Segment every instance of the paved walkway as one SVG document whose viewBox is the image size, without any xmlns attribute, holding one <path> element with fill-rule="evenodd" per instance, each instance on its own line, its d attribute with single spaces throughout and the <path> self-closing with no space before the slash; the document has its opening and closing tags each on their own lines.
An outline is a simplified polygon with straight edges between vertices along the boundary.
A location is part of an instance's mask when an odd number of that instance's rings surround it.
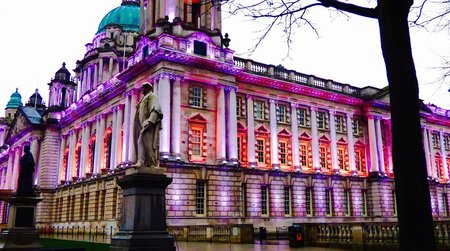
<svg viewBox="0 0 450 251">
<path fill-rule="evenodd" d="M 290 248 L 287 241 L 271 241 L 270 244 L 238 244 L 220 243 L 198 242 L 177 242 L 176 245 L 177 251 L 285 251 L 289 250 L 314 251 L 345 251 L 342 249 L 322 248 L 314 247 Z"/>
</svg>

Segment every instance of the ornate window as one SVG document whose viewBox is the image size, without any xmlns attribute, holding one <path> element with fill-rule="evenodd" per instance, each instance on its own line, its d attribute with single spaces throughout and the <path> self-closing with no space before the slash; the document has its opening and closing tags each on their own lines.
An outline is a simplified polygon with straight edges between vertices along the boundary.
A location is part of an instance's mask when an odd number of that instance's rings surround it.
<svg viewBox="0 0 450 251">
<path fill-rule="evenodd" d="M 291 139 L 291 135 L 286 129 L 282 129 L 278 134 L 278 159 L 280 163 L 281 166 L 292 166 L 292 148 L 290 140 Z"/>
<path fill-rule="evenodd" d="M 276 108 L 277 120 L 278 123 L 282 123 L 286 124 L 290 123 L 290 107 L 286 104 L 282 103 L 278 103 Z"/>
<path fill-rule="evenodd" d="M 319 160 L 320 166 L 324 172 L 331 172 L 331 158 L 330 141 L 326 136 L 322 136 L 319 140 Z"/>
<path fill-rule="evenodd" d="M 365 151 L 364 143 L 363 145 L 360 141 L 359 141 L 354 145 L 355 157 L 355 166 L 357 171 L 361 173 L 365 173 L 366 171 Z"/>
<path fill-rule="evenodd" d="M 347 143 L 343 138 L 339 140 L 337 146 L 337 154 L 338 166 L 341 171 L 349 171 L 349 159 L 347 147 Z"/>
<path fill-rule="evenodd" d="M 207 121 L 202 115 L 198 114 L 189 119 L 189 136 L 188 153 L 190 161 L 199 162 L 205 162 L 207 154 L 206 133 L 206 125 Z"/>
<path fill-rule="evenodd" d="M 289 216 L 288 217 L 292 216 L 292 210 L 291 193 L 291 187 L 284 187 L 284 212 L 285 216 Z"/>
<path fill-rule="evenodd" d="M 332 189 L 330 188 L 326 188 L 325 191 L 325 202 L 326 216 L 332 216 L 333 214 L 333 208 L 332 193 Z"/>
<path fill-rule="evenodd" d="M 199 216 L 205 216 L 206 214 L 206 186 L 205 182 L 201 181 L 198 181 L 196 184 L 196 215 Z"/>
<path fill-rule="evenodd" d="M 69 154 L 70 150 L 69 146 L 66 146 L 64 152 L 63 159 L 63 163 L 62 170 L 61 179 L 65 181 L 68 181 L 70 177 L 69 178 L 68 170 L 68 166 Z"/>
<path fill-rule="evenodd" d="M 257 162 L 260 163 L 265 163 L 265 140 L 260 138 L 261 139 L 256 139 L 256 150 Z"/>
<path fill-rule="evenodd" d="M 80 138 L 76 145 L 75 152 L 75 165 L 73 177 L 79 177 L 80 173 L 80 169 L 81 155 L 81 148 L 82 142 L 81 138 Z"/>
<path fill-rule="evenodd" d="M 310 171 L 312 168 L 312 157 L 311 140 L 311 136 L 306 133 L 302 133 L 300 137 L 299 148 L 300 161 L 300 165 L 303 170 L 309 169 Z"/>
<path fill-rule="evenodd" d="M 104 142 L 104 161 L 103 166 L 105 170 L 107 170 L 111 169 L 111 165 L 112 141 L 112 128 L 110 127 L 108 127 L 105 132 Z"/>
<path fill-rule="evenodd" d="M 202 108 L 206 108 L 206 94 L 204 88 L 197 86 L 191 86 L 189 89 L 189 105 L 192 107 Z"/>
<path fill-rule="evenodd" d="M 263 125 L 261 125 L 255 132 L 255 152 L 256 160 L 258 164 L 259 167 L 265 167 L 270 166 L 271 162 L 270 153 L 270 144 L 269 135 L 270 131 Z"/>
<path fill-rule="evenodd" d="M 238 122 L 237 129 L 238 127 L 237 142 L 237 148 L 238 160 L 241 164 L 241 166 L 246 166 L 247 164 L 247 128 L 240 122 Z"/>
<path fill-rule="evenodd" d="M 96 139 L 95 132 L 94 132 L 90 139 L 89 144 L 89 155 L 87 168 L 86 173 L 88 174 L 87 176 L 91 175 L 94 173 L 95 157 L 95 147 Z"/>
<path fill-rule="evenodd" d="M 362 134 L 362 126 L 361 119 L 359 118 L 354 118 L 352 119 L 352 123 L 353 135 L 356 136 L 361 136 Z"/>
<path fill-rule="evenodd" d="M 328 130 L 328 114 L 327 112 L 323 110 L 319 110 L 317 113 L 317 128 L 320 130 Z"/>
<path fill-rule="evenodd" d="M 268 187 L 266 186 L 262 186 L 261 189 L 261 216 L 265 217 L 269 216 L 269 198 Z"/>
<path fill-rule="evenodd" d="M 446 135 L 448 134 L 444 135 L 444 140 L 445 150 L 450 150 L 450 135 Z"/>
<path fill-rule="evenodd" d="M 299 107 L 298 109 L 297 107 L 297 116 L 298 126 L 303 127 L 310 127 L 310 119 L 309 121 L 310 115 L 310 110 L 307 108 L 303 107 Z"/>
<path fill-rule="evenodd" d="M 432 144 L 434 148 L 439 149 L 440 147 L 440 140 L 439 133 L 437 132 L 433 132 L 431 133 L 432 137 Z"/>
<path fill-rule="evenodd" d="M 347 131 L 346 124 L 346 120 L 345 115 L 341 114 L 336 114 L 335 117 L 335 122 L 336 132 L 341 133 L 345 133 Z"/>
<path fill-rule="evenodd" d="M 305 202 L 306 212 L 306 216 L 313 216 L 313 209 L 314 211 L 313 202 L 313 189 L 310 187 L 305 187 Z"/>
<path fill-rule="evenodd" d="M 253 104 L 254 108 L 254 118 L 257 120 L 268 120 L 269 118 L 269 114 L 267 101 L 256 99 L 255 99 Z"/>
<path fill-rule="evenodd" d="M 436 174 L 438 178 L 443 179 L 445 176 L 443 168 L 443 160 L 441 155 L 439 154 L 441 153 L 436 153 L 435 158 Z"/>
<path fill-rule="evenodd" d="M 236 98 L 236 111 L 237 117 L 246 117 L 246 100 L 244 96 L 237 95 Z"/>
</svg>

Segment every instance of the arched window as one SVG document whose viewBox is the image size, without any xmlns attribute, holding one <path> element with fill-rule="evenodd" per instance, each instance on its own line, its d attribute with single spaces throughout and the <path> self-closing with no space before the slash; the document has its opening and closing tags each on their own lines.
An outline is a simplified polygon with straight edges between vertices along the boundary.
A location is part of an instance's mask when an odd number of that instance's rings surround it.
<svg viewBox="0 0 450 251">
<path fill-rule="evenodd" d="M 81 138 L 80 138 L 76 145 L 75 152 L 75 165 L 73 177 L 79 177 L 80 173 L 80 169 L 81 153 Z"/>
<path fill-rule="evenodd" d="M 69 146 L 66 146 L 64 151 L 63 162 L 63 166 L 61 176 L 61 181 L 65 181 L 64 182 L 69 180 L 68 173 L 68 168 L 69 152 L 70 150 Z"/>
<path fill-rule="evenodd" d="M 90 136 L 89 147 L 89 153 L 88 164 L 86 172 L 86 176 L 88 177 L 92 175 L 94 171 L 95 159 L 95 141 L 96 143 L 95 131 L 91 137 Z"/>
<path fill-rule="evenodd" d="M 105 132 L 104 143 L 104 161 L 103 166 L 105 170 L 109 170 L 111 166 L 110 167 L 111 163 L 112 143 L 112 128 L 110 127 L 108 127 Z"/>
</svg>

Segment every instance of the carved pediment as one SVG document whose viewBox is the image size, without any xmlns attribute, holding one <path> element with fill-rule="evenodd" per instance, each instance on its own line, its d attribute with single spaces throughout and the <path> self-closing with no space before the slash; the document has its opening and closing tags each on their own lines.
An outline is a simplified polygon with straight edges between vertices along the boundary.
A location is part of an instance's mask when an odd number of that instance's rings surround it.
<svg viewBox="0 0 450 251">
<path fill-rule="evenodd" d="M 17 135 L 21 132 L 30 127 L 31 127 L 31 125 L 24 114 L 19 112 L 18 111 L 17 116 L 14 120 L 12 126 L 11 124 L 10 136 L 9 138 L 15 137 Z"/>
</svg>

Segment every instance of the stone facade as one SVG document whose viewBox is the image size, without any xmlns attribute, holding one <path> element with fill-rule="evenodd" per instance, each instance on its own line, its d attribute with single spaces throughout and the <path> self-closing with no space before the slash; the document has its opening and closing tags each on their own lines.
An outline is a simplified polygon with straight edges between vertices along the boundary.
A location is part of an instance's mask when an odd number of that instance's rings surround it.
<svg viewBox="0 0 450 251">
<path fill-rule="evenodd" d="M 173 180 L 166 193 L 167 224 L 172 226 L 231 224 L 252 224 L 256 226 L 283 227 L 300 222 L 396 222 L 388 89 L 359 88 L 271 65 L 235 57 L 220 33 L 220 8 L 213 6 L 208 11 L 207 20 L 194 21 L 190 12 L 171 21 L 150 16 L 140 17 L 146 25 L 141 31 L 123 30 L 119 24 L 105 26 L 87 46 L 87 54 L 77 64 L 73 79 L 63 64 L 52 80 L 50 98 L 52 106 L 39 113 L 39 120 L 32 120 L 30 108 L 18 108 L 14 121 L 2 130 L 4 141 L 0 143 L 9 146 L 0 152 L 1 188 L 14 190 L 22 146 L 29 144 L 38 163 L 36 183 L 44 200 L 39 204 L 37 222 L 39 226 L 74 226 L 80 229 L 117 231 L 121 208 L 122 191 L 115 182 L 136 159 L 132 131 L 136 106 L 142 84 L 151 83 L 159 97 L 164 115 L 160 151 L 162 168 Z M 448 219 L 448 169 L 450 145 L 450 112 L 431 105 L 423 105 L 422 114 L 424 143 L 432 202 L 433 216 L 437 219 Z M 124 1 L 125 7 L 150 8 L 146 5 L 139 6 L 135 1 Z M 158 15 L 170 10 L 169 5 L 160 5 Z M 4 216 L 7 210 L 0 210 Z"/>
</svg>

